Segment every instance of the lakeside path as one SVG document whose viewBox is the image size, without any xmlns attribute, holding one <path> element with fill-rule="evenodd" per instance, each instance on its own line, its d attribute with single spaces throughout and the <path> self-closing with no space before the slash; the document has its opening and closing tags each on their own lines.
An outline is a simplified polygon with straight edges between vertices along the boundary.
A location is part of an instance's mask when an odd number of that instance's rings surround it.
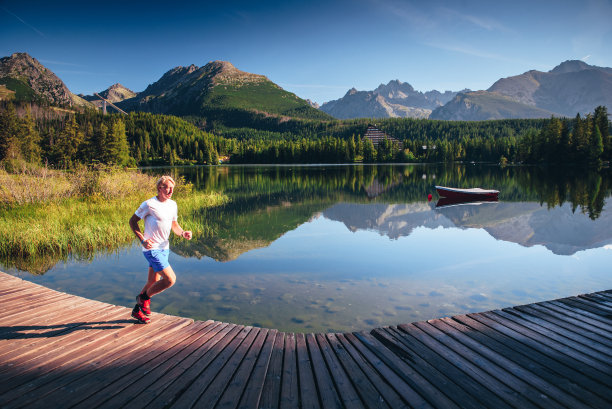
<svg viewBox="0 0 612 409">
<path fill-rule="evenodd" d="M 59 292 L 0 272 L 0 408 L 170 408 L 340 408 L 469 407 L 612 408 L 612 290 L 493 311 L 373 329 L 369 332 L 313 334 L 290 333 L 213 321 L 200 321 L 154 313 L 151 325 L 136 325 L 130 317 L 130 309 Z"/>
</svg>

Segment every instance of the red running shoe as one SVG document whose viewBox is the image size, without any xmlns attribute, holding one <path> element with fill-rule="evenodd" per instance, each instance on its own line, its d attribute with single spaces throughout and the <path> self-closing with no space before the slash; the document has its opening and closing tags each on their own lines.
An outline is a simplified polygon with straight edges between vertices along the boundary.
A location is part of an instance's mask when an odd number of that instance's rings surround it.
<svg viewBox="0 0 612 409">
<path fill-rule="evenodd" d="M 139 324 L 147 324 L 151 321 L 150 320 L 146 315 L 144 315 L 139 305 L 137 304 L 136 304 L 132 311 L 131 316 L 135 319 L 136 319 Z"/>
<path fill-rule="evenodd" d="M 136 298 L 137 303 L 143 313 L 148 316 L 151 314 L 150 303 L 151 302 L 150 298 L 145 300 L 144 298 L 143 300 L 142 294 L 139 294 Z"/>
</svg>

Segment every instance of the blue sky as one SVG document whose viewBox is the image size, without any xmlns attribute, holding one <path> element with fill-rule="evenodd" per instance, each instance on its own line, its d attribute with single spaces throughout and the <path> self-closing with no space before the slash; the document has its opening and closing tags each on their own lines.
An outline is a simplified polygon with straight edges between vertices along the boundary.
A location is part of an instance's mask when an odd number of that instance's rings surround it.
<svg viewBox="0 0 612 409">
<path fill-rule="evenodd" d="M 26 51 L 58 75 L 74 93 L 89 94 L 103 90 L 118 82 L 135 91 L 142 91 L 173 67 L 194 64 L 200 67 L 213 60 L 227 60 L 241 70 L 264 75 L 288 91 L 320 103 L 341 97 L 352 87 L 362 90 L 371 90 L 394 79 L 409 83 L 419 91 L 438 90 L 487 89 L 499 78 L 520 74 L 531 69 L 548 71 L 567 59 L 580 59 L 592 65 L 612 67 L 612 0 L 538 0 L 524 1 L 462 0 L 424 1 L 402 0 L 286 0 L 189 2 L 185 1 L 47 1 L 0 0 L 0 57 Z"/>
</svg>

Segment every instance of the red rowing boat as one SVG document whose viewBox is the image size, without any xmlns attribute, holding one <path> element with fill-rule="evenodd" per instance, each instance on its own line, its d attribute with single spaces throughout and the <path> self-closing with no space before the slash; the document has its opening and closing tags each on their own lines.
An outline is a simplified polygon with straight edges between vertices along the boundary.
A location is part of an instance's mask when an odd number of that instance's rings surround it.
<svg viewBox="0 0 612 409">
<path fill-rule="evenodd" d="M 497 199 L 499 194 L 498 190 L 475 188 L 466 189 L 446 187 L 440 186 L 435 186 L 439 196 L 442 197 L 452 199 L 470 200 L 489 199 Z"/>
</svg>

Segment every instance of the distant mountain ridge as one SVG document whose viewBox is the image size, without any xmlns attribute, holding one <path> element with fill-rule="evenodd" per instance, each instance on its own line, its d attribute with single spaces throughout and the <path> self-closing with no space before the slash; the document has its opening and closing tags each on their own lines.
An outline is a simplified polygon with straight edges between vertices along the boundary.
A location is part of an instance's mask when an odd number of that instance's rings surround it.
<svg viewBox="0 0 612 409">
<path fill-rule="evenodd" d="M 608 107 L 612 106 L 612 68 L 592 66 L 580 60 L 568 60 L 547 72 L 532 70 L 520 75 L 499 79 L 488 90 L 461 94 L 456 97 L 446 105 L 435 110 L 430 114 L 430 119 L 459 120 L 472 120 L 518 118 L 546 118 L 552 115 L 573 117 L 578 113 L 585 115 L 601 105 Z"/>
<path fill-rule="evenodd" d="M 446 104 L 458 93 L 451 91 L 440 92 L 435 90 L 423 93 L 415 90 L 409 83 L 405 83 L 398 80 L 392 80 L 386 85 L 382 84 L 372 91 L 359 91 L 354 88 L 350 89 L 341 99 L 330 101 L 323 104 L 320 109 L 338 119 L 406 117 L 411 118 L 428 118 L 433 109 Z"/>
<path fill-rule="evenodd" d="M 118 83 L 99 93 L 125 110 L 187 116 L 205 117 L 209 124 L 217 123 L 246 128 L 255 121 L 266 121 L 272 116 L 283 122 L 286 118 L 330 119 L 407 117 L 449 120 L 481 120 L 515 118 L 546 118 L 552 115 L 573 117 L 578 113 L 585 115 L 601 105 L 612 108 L 612 68 L 593 66 L 579 60 L 568 60 L 547 72 L 532 70 L 519 75 L 503 78 L 497 81 L 487 91 L 439 91 L 418 92 L 410 84 L 395 80 L 380 85 L 373 91 L 358 91 L 353 87 L 340 99 L 327 102 L 317 109 L 317 105 L 283 89 L 262 75 L 240 71 L 229 62 L 213 61 L 201 67 L 195 65 L 174 67 L 140 93 L 136 93 Z M 10 99 L 37 102 L 65 107 L 99 107 L 103 104 L 98 97 L 74 95 L 54 73 L 26 53 L 15 53 L 0 59 L 0 100 Z"/>
<path fill-rule="evenodd" d="M 452 100 L 445 105 L 433 111 L 429 118 L 433 119 L 456 120 L 466 120 L 475 121 L 501 119 L 526 119 L 547 118 L 561 115 L 520 102 L 498 93 L 483 91 L 474 91 L 476 92 L 461 93 L 457 94 Z"/>
</svg>

